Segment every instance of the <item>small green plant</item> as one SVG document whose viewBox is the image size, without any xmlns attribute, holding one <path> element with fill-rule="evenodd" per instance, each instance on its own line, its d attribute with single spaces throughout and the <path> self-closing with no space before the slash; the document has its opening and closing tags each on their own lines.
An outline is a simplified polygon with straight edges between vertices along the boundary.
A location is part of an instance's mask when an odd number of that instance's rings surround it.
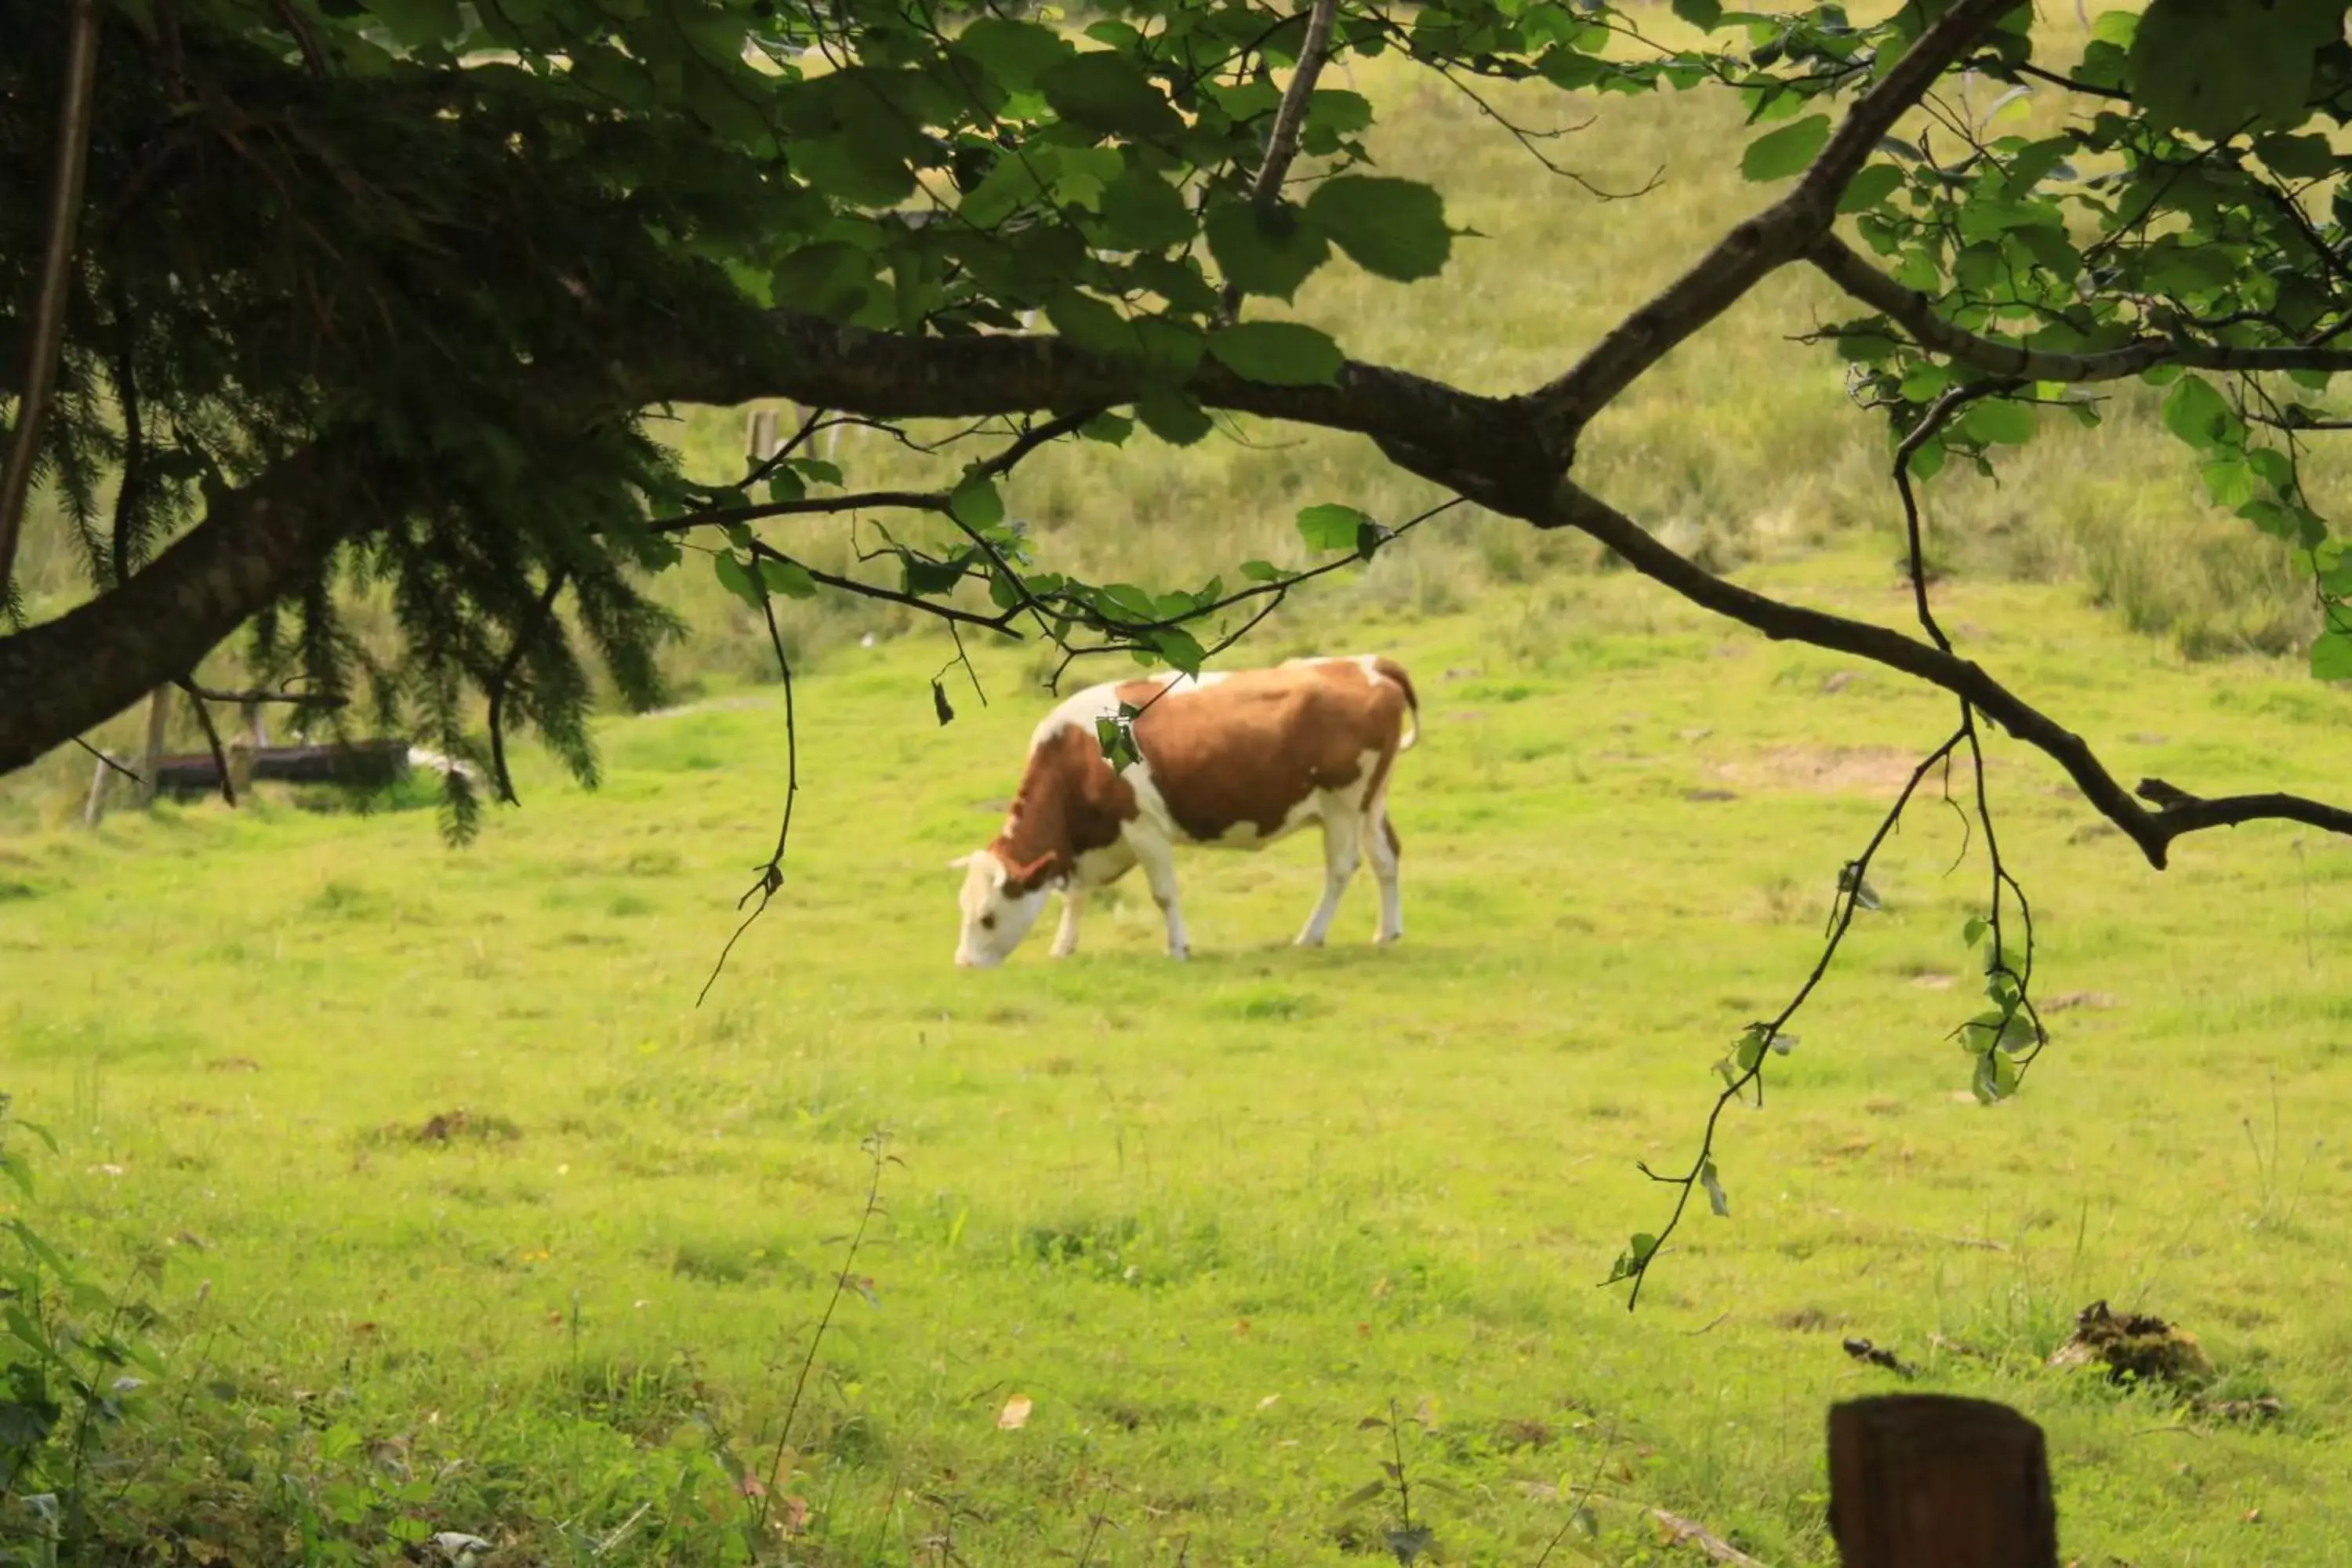
<svg viewBox="0 0 2352 1568">
<path fill-rule="evenodd" d="M 1417 1521 L 1413 1510 L 1414 1481 L 1408 1470 L 1403 1447 L 1403 1422 L 1392 1399 L 1387 1415 L 1368 1416 L 1359 1423 L 1360 1429 L 1382 1431 L 1387 1436 L 1391 1457 L 1381 1461 L 1381 1476 L 1349 1496 L 1341 1505 L 1343 1514 L 1393 1498 L 1393 1513 L 1381 1526 L 1377 1540 L 1405 1568 L 1433 1552 L 1435 1537 L 1424 1516 Z M 1342 1524 L 1342 1537 L 1351 1542 L 1360 1538 L 1350 1525 Z M 1437 1483 L 1423 1481 L 1424 1491 Z"/>
<path fill-rule="evenodd" d="M 111 1293 L 90 1280 L 21 1215 L 10 1215 L 0 1226 L 9 1246 L 0 1256 L 0 1565 L 47 1566 L 71 1559 L 90 1521 L 90 1459 L 107 1432 L 131 1413 L 138 1393 L 163 1370 L 146 1336 L 158 1319 L 139 1289 L 153 1282 L 155 1265 L 142 1260 L 122 1290 Z M 36 1191 L 29 1163 L 12 1145 L 12 1133 L 22 1131 L 56 1149 L 45 1129 L 12 1118 L 10 1097 L 0 1091 L 0 1179 L 28 1206 Z"/>
</svg>

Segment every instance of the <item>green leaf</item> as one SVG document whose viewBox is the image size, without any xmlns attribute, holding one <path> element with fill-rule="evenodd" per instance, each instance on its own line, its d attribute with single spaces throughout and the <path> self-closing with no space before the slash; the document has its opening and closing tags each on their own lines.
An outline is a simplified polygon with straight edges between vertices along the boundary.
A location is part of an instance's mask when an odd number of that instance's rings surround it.
<svg viewBox="0 0 2352 1568">
<path fill-rule="evenodd" d="M 1193 237 L 1195 222 L 1176 186 L 1156 174 L 1141 169 L 1130 169 L 1105 186 L 1099 198 L 1100 233 L 1107 248 L 1133 251 L 1155 250 L 1182 245 Z"/>
<path fill-rule="evenodd" d="M 1114 49 L 1080 53 L 1038 72 L 1035 83 L 1055 110 L 1067 121 L 1096 131 L 1143 140 L 1179 136 L 1185 127 L 1156 83 L 1129 58 Z"/>
<path fill-rule="evenodd" d="M 756 609 L 765 603 L 765 596 L 761 584 L 741 559 L 730 552 L 720 552 L 713 555 L 714 571 L 721 585 Z"/>
<path fill-rule="evenodd" d="M 930 682 L 930 689 L 934 703 L 934 710 L 939 724 L 944 726 L 952 721 L 955 715 L 940 679 L 933 678 Z"/>
<path fill-rule="evenodd" d="M 1335 383 L 1344 361 L 1338 345 L 1324 332 L 1301 323 L 1284 321 L 1243 322 L 1217 332 L 1207 341 L 1208 353 L 1247 380 L 1275 385 L 1328 385 Z"/>
<path fill-rule="evenodd" d="M 1297 528 L 1310 549 L 1319 552 L 1357 550 L 1360 530 L 1371 521 L 1368 515 L 1352 507 L 1333 503 L 1324 503 L 1305 508 L 1297 516 Z"/>
<path fill-rule="evenodd" d="M 2274 173 L 2291 179 L 2319 179 L 2336 171 L 2337 157 L 2326 137 L 2315 135 L 2267 135 L 2255 140 L 2255 154 Z"/>
<path fill-rule="evenodd" d="M 1444 217 L 1443 198 L 1434 188 L 1413 181 L 1344 174 L 1318 184 L 1305 205 L 1307 216 L 1358 265 L 1376 276 L 1400 281 L 1412 281 L 1437 274 L 1449 258 L 1452 236 Z"/>
<path fill-rule="evenodd" d="M 1290 300 L 1306 279 L 1329 256 L 1329 244 L 1319 226 L 1302 221 L 1299 209 L 1280 201 L 1263 210 L 1249 203 L 1236 201 L 1212 207 L 1203 228 L 1209 249 L 1227 281 L 1246 292 Z"/>
<path fill-rule="evenodd" d="M 2224 443 L 2228 430 L 2236 424 L 2236 416 L 2222 395 L 2200 375 L 2184 374 L 2175 384 L 2163 404 L 2162 419 L 2167 428 L 2188 444 L 2204 450 Z"/>
<path fill-rule="evenodd" d="M 1765 182 L 1785 178 L 1803 171 L 1826 142 L 1831 127 L 1827 114 L 1815 114 L 1799 120 L 1758 138 L 1747 147 L 1740 164 L 1743 176 L 1750 182 Z"/>
<path fill-rule="evenodd" d="M 1686 23 L 1704 31 L 1711 31 L 1719 25 L 1723 9 L 1719 0 L 1673 0 L 1672 8 L 1674 14 Z"/>
<path fill-rule="evenodd" d="M 2142 15 L 2127 57 L 2136 101 L 2160 125 L 2178 126 L 2215 140 L 2233 135 L 2253 121 L 2290 129 L 2306 119 L 2316 51 L 2343 36 L 2343 0 L 2151 0 Z"/>
<path fill-rule="evenodd" d="M 2008 1098 L 2014 1093 L 2020 1079 L 2020 1069 L 2013 1057 L 1996 1051 L 1989 1051 L 1978 1058 L 1971 1078 L 1971 1089 L 1979 1102 L 1989 1105 Z"/>
<path fill-rule="evenodd" d="M 1702 1163 L 1698 1180 L 1707 1194 L 1712 1213 L 1718 1217 L 1727 1217 L 1729 1213 L 1727 1196 L 1722 1185 L 1714 1161 L 1710 1158 Z"/>
<path fill-rule="evenodd" d="M 1169 664 L 1188 674 L 1198 674 L 1206 656 L 1205 650 L 1190 632 L 1180 626 L 1160 628 L 1150 636 L 1155 648 Z"/>
<path fill-rule="evenodd" d="M 1084 439 L 1117 446 L 1122 446 L 1133 432 L 1134 421 L 1114 413 L 1105 412 L 1090 419 L 1079 428 L 1078 434 Z"/>
<path fill-rule="evenodd" d="M 1096 721 L 1095 731 L 1100 753 L 1115 771 L 1140 763 L 1139 752 L 1134 738 L 1131 719 L 1124 710 L 1119 717 L 1104 717 Z"/>
<path fill-rule="evenodd" d="M 2352 679 L 2352 634 L 2332 628 L 2322 633 L 2313 645 L 2310 655 L 2312 674 L 2317 679 L 2330 681 Z"/>
<path fill-rule="evenodd" d="M 1213 426 L 1211 417 L 1192 397 L 1181 392 L 1161 388 L 1150 389 L 1137 398 L 1134 405 L 1137 416 L 1154 435 L 1174 446 L 1190 446 L 1208 435 Z"/>
<path fill-rule="evenodd" d="M 365 0 L 366 9 L 377 17 L 400 44 L 411 49 L 445 42 L 457 37 L 464 28 L 457 0 Z"/>
<path fill-rule="evenodd" d="M 767 498 L 772 502 L 781 503 L 799 500 L 805 496 L 806 490 L 802 475 L 788 466 L 774 469 L 766 484 Z"/>
<path fill-rule="evenodd" d="M 1307 121 L 1312 126 L 1341 135 L 1352 134 L 1368 129 L 1373 121 L 1373 109 L 1370 100 L 1361 94 L 1347 89 L 1319 89 L 1309 96 Z"/>
<path fill-rule="evenodd" d="M 1972 439 L 1988 444 L 2024 445 L 2032 440 L 2037 428 L 2037 409 L 2032 405 L 2005 398 L 1993 398 L 1980 401 L 1969 408 L 1964 421 L 1965 433 Z"/>
<path fill-rule="evenodd" d="M 996 527 L 1003 520 L 1004 510 L 1002 497 L 992 479 L 981 475 L 965 478 L 950 498 L 950 510 L 958 521 L 973 530 L 983 531 Z"/>
<path fill-rule="evenodd" d="M 1944 391 L 1950 382 L 1950 374 L 1947 367 L 1933 361 L 1920 361 L 1906 368 L 1900 384 L 1901 395 L 1906 401 L 1924 405 L 1931 402 Z"/>
<path fill-rule="evenodd" d="M 1239 569 L 1243 576 L 1255 582 L 1267 583 L 1276 581 L 1283 575 L 1280 570 L 1264 560 L 1253 559 L 1243 563 Z"/>
<path fill-rule="evenodd" d="M 1963 944 L 1972 950 L 1990 930 L 1990 922 L 1981 917 L 1972 917 L 1963 925 Z"/>
<path fill-rule="evenodd" d="M 966 574 L 964 560 L 959 559 L 942 562 L 926 559 L 910 552 L 901 552 L 905 593 L 918 596 L 936 596 L 951 591 Z"/>
<path fill-rule="evenodd" d="M 956 46 L 981 62 L 1000 83 L 1011 90 L 1025 90 L 1034 86 L 1040 74 L 1074 55 L 1073 46 L 1055 30 L 1037 23 L 990 16 L 975 20 L 956 37 Z"/>
<path fill-rule="evenodd" d="M 1140 343 L 1130 322 L 1117 308 L 1097 298 L 1071 289 L 1056 293 L 1045 303 L 1045 314 L 1056 331 L 1081 349 L 1108 358 L 1131 361 L 1139 356 Z"/>
<path fill-rule="evenodd" d="M 2230 454 L 2202 464 L 2201 476 L 2210 499 L 2218 506 L 2235 509 L 2257 499 L 2261 492 L 2261 485 L 2252 468 L 2243 458 L 2236 454 Z"/>
<path fill-rule="evenodd" d="M 798 599 L 813 598 L 818 592 L 818 586 L 806 569 L 795 562 L 764 555 L 759 562 L 759 577 L 768 590 Z"/>
<path fill-rule="evenodd" d="M 1857 213 L 1877 205 L 1904 184 L 1906 174 L 1899 166 L 1889 163 L 1874 163 L 1866 166 L 1856 174 L 1839 200 L 1837 211 L 1843 214 Z"/>
</svg>

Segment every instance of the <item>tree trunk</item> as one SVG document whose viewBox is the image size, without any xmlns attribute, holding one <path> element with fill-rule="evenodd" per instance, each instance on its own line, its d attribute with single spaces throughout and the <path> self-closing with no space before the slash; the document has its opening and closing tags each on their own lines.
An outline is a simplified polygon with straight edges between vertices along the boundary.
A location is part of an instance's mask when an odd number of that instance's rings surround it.
<svg viewBox="0 0 2352 1568">
<path fill-rule="evenodd" d="M 1830 1412 L 1831 1528 L 1845 1568 L 2057 1568 L 2055 1521 L 2042 1433 L 2032 1421 L 1999 1404 L 1939 1395 L 1894 1395 L 1837 1405 Z"/>
</svg>

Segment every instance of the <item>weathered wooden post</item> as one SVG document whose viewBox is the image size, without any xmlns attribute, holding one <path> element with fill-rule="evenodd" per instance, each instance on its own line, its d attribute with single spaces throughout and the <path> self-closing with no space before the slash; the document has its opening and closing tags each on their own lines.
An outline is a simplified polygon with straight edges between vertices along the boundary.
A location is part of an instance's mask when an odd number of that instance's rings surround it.
<svg viewBox="0 0 2352 1568">
<path fill-rule="evenodd" d="M 96 759 L 92 781 L 85 801 L 82 816 L 85 827 L 95 827 L 102 818 L 105 807 L 105 801 L 112 775 L 113 764 L 101 752 Z"/>
<path fill-rule="evenodd" d="M 781 444 L 778 429 L 778 416 L 775 410 L 769 408 L 754 408 L 747 413 L 745 440 L 746 455 L 749 461 L 755 465 L 764 461 L 775 452 Z"/>
<path fill-rule="evenodd" d="M 225 749 L 230 784 L 228 795 L 236 802 L 241 804 L 247 800 L 252 781 L 256 755 L 261 743 L 258 718 L 259 704 L 247 700 L 240 704 L 240 730 Z"/>
<path fill-rule="evenodd" d="M 2037 1425 L 2006 1406 L 1982 1400 L 1921 1394 L 1875 1397 L 1833 1405 L 1829 1415 L 1830 1526 L 1845 1568 L 2057 1568 L 2056 1527 L 2043 1436 Z"/>
<path fill-rule="evenodd" d="M 143 807 L 152 804 L 159 788 L 160 762 L 163 755 L 169 701 L 173 688 L 162 685 L 150 693 L 144 751 L 144 765 L 141 773 L 136 803 Z"/>
</svg>

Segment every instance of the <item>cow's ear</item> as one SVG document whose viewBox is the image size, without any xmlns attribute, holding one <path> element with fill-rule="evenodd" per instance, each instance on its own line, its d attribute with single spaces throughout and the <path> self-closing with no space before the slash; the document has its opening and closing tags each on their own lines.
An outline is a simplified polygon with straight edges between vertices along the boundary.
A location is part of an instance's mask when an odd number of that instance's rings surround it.
<svg viewBox="0 0 2352 1568">
<path fill-rule="evenodd" d="M 1055 857 L 1050 851 L 1014 869 L 1007 879 L 1007 889 L 1017 888 L 1024 891 L 1032 890 L 1052 866 Z"/>
<path fill-rule="evenodd" d="M 975 859 L 980 852 L 971 852 L 950 860 L 947 865 L 950 870 L 966 870 Z"/>
</svg>

